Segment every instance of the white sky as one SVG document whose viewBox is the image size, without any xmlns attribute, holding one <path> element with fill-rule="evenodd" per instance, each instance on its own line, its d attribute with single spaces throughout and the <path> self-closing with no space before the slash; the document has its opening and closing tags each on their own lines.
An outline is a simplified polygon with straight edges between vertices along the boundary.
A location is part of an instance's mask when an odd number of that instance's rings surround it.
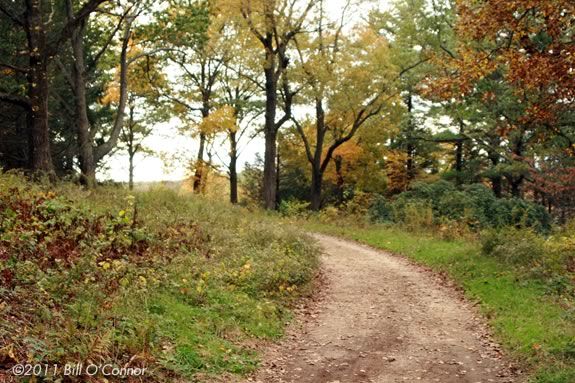
<svg viewBox="0 0 575 383">
<path fill-rule="evenodd" d="M 198 140 L 188 135 L 181 134 L 178 130 L 178 119 L 173 119 L 168 123 L 158 124 L 154 129 L 152 135 L 145 139 L 144 145 L 158 153 L 153 156 L 136 155 L 134 178 L 135 182 L 168 181 L 182 180 L 188 176 L 189 161 L 197 156 Z M 99 179 L 104 180 L 109 179 L 122 182 L 128 182 L 128 158 L 125 153 L 119 152 L 107 158 L 105 169 L 98 174 Z M 247 144 L 239 143 L 243 149 L 238 160 L 238 170 L 241 171 L 247 163 L 253 162 L 258 152 L 263 155 L 264 145 L 263 137 L 257 137 Z M 390 0 L 375 0 L 364 2 L 354 8 L 353 19 L 355 23 L 359 22 L 374 8 L 384 9 L 389 7 Z M 339 18 L 346 0 L 330 0 L 325 3 L 329 5 L 328 10 L 333 18 Z M 228 145 L 218 140 L 214 147 L 221 159 L 227 160 Z M 175 158 L 167 164 L 159 157 Z M 217 156 L 213 159 L 219 162 Z M 225 167 L 220 170 L 225 172 Z"/>
</svg>

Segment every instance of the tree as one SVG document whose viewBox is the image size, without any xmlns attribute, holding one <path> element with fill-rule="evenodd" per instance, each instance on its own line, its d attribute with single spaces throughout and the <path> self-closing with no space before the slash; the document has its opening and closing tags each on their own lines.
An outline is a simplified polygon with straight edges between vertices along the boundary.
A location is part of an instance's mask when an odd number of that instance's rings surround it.
<svg viewBox="0 0 575 383">
<path fill-rule="evenodd" d="M 320 15 L 318 21 L 318 34 L 307 42 L 305 48 L 302 43 L 297 44 L 302 74 L 303 82 L 307 88 L 307 95 L 315 107 L 314 129 L 307 129 L 297 119 L 293 119 L 304 145 L 306 155 L 311 167 L 311 181 L 310 198 L 312 210 L 320 210 L 322 202 L 321 195 L 324 174 L 336 150 L 345 143 L 351 140 L 363 125 L 382 123 L 383 112 L 391 106 L 391 101 L 396 95 L 394 87 L 398 71 L 389 61 L 388 41 L 367 28 L 358 31 L 358 36 L 355 41 L 348 41 L 342 36 L 343 22 L 331 31 L 323 18 L 323 2 L 320 2 Z M 313 131 L 313 136 L 309 136 L 309 131 Z"/>
<path fill-rule="evenodd" d="M 207 147 L 213 139 L 213 132 L 202 129 L 202 120 L 208 118 L 215 105 L 216 90 L 215 86 L 223 68 L 227 56 L 225 48 L 223 31 L 224 25 L 214 18 L 209 2 L 200 2 L 189 5 L 187 1 L 176 1 L 171 4 L 170 12 L 159 15 L 159 26 L 165 30 L 161 33 L 164 37 L 162 45 L 169 41 L 169 46 L 172 50 L 167 56 L 168 60 L 177 65 L 181 72 L 170 92 L 165 93 L 165 97 L 172 101 L 174 105 L 174 109 L 189 130 L 199 137 L 199 147 L 196 159 L 194 163 L 193 190 L 197 194 L 203 190 L 206 180 L 207 171 L 210 165 L 206 158 Z M 190 19 L 197 21 L 195 25 L 190 23 Z"/>
<path fill-rule="evenodd" d="M 119 139 L 118 147 L 126 151 L 128 156 L 129 187 L 132 191 L 134 184 L 134 178 L 135 158 L 137 154 L 142 153 L 149 154 L 153 152 L 142 143 L 153 131 L 154 125 L 169 120 L 168 108 L 160 97 L 167 87 L 167 79 L 161 68 L 164 60 L 148 55 L 143 59 L 135 61 L 129 66 L 128 83 L 124 86 L 127 90 L 127 120 L 123 123 Z M 102 103 L 106 105 L 120 103 L 123 90 L 119 78 L 121 74 L 117 73 L 116 78 L 108 86 Z M 128 53 L 128 59 L 140 57 L 143 52 L 132 39 Z"/>
<path fill-rule="evenodd" d="M 551 1 L 541 0 L 517 1 L 491 0 L 479 2 L 464 0 L 458 0 L 459 16 L 457 31 L 468 40 L 471 48 L 468 52 L 473 59 L 481 59 L 495 66 L 505 67 L 505 80 L 520 93 L 526 93 L 528 105 L 523 121 L 542 124 L 549 134 L 560 133 L 561 126 L 556 125 L 564 111 L 572 108 L 575 98 L 575 80 L 572 57 L 575 53 L 575 48 L 572 43 L 573 27 L 575 20 L 575 4 L 568 0 Z"/>
<path fill-rule="evenodd" d="M 399 191 L 408 186 L 428 165 L 432 164 L 432 153 L 436 150 L 429 127 L 437 114 L 450 115 L 450 104 L 430 106 L 421 87 L 422 82 L 440 68 L 432 59 L 438 52 L 446 53 L 451 51 L 455 38 L 451 29 L 454 13 L 452 0 L 395 0 L 391 9 L 383 12 L 377 11 L 371 13 L 369 19 L 370 26 L 390 41 L 390 59 L 399 69 L 399 77 L 398 86 L 404 111 L 399 133 L 393 137 L 390 147 L 393 151 L 389 157 L 393 158 L 394 180 L 406 180 L 406 182 L 391 182 L 397 185 L 394 189 Z M 405 175 L 394 174 L 402 167 L 396 162 L 401 158 L 405 159 L 404 169 Z M 405 155 L 399 155 L 398 150 L 403 151 Z M 457 145 L 462 146 L 460 141 Z"/>
<path fill-rule="evenodd" d="M 261 103 L 257 97 L 260 92 L 260 88 L 252 75 L 251 69 L 253 66 L 249 59 L 243 54 L 235 49 L 236 54 L 232 55 L 233 58 L 228 62 L 219 82 L 222 89 L 222 101 L 228 108 L 228 119 L 235 122 L 232 124 L 225 124 L 229 146 L 229 161 L 227 165 L 230 184 L 230 202 L 234 204 L 238 202 L 238 178 L 237 163 L 241 150 L 239 146 L 242 139 L 248 135 L 253 130 L 252 125 L 255 119 L 261 115 Z M 238 43 L 237 47 L 241 48 L 246 45 Z"/>
<path fill-rule="evenodd" d="M 301 1 L 297 0 L 239 0 L 239 4 L 231 4 L 235 11 L 239 11 L 245 23 L 245 27 L 255 36 L 260 43 L 260 53 L 262 61 L 262 68 L 265 80 L 265 111 L 264 132 L 265 144 L 263 189 L 264 205 L 266 209 L 276 209 L 277 178 L 276 170 L 277 136 L 279 130 L 291 117 L 291 107 L 294 94 L 290 88 L 285 72 L 289 65 L 288 48 L 298 34 L 302 33 L 306 19 L 315 2 L 310 0 Z M 281 90 L 284 100 L 283 115 L 277 119 L 278 97 Z"/>
<path fill-rule="evenodd" d="M 89 69 L 85 63 L 86 54 L 84 41 L 85 37 L 86 23 L 81 23 L 79 27 L 72 33 L 70 38 L 74 60 L 72 64 L 71 76 L 71 84 L 73 88 L 79 159 L 82 183 L 91 189 L 96 183 L 96 164 L 115 147 L 124 123 L 125 108 L 127 103 L 128 69 L 128 53 L 132 31 L 132 26 L 137 13 L 130 4 L 119 17 L 118 25 L 111 33 L 109 38 L 99 52 L 96 52 Z M 113 126 L 108 139 L 95 147 L 92 138 L 96 134 L 88 116 L 87 81 L 93 74 L 99 59 L 109 47 L 116 33 L 123 28 L 120 52 L 120 71 L 119 80 L 120 84 L 119 101 Z M 73 5 L 71 0 L 66 0 L 69 17 L 73 14 Z"/>
<path fill-rule="evenodd" d="M 48 122 L 49 113 L 48 108 L 49 84 L 48 66 L 53 60 L 63 42 L 67 40 L 91 14 L 95 12 L 101 4 L 109 0 L 88 0 L 75 12 L 70 12 L 67 20 L 62 26 L 55 23 L 55 19 L 47 16 L 47 11 L 45 2 L 41 0 L 28 0 L 9 4 L 4 0 L 0 4 L 0 14 L 6 17 L 17 27 L 22 29 L 26 33 L 27 45 L 28 65 L 24 68 L 18 68 L 18 71 L 27 73 L 28 89 L 26 97 L 0 93 L 0 99 L 14 104 L 26 106 L 29 110 L 29 132 L 30 166 L 33 170 L 50 174 L 54 173 L 50 144 L 50 132 Z"/>
</svg>

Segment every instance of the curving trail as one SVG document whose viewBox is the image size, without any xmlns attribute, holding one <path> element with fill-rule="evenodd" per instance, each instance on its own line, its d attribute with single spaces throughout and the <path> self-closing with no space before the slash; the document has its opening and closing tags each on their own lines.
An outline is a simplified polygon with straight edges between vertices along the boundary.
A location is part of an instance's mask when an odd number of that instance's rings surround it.
<svg viewBox="0 0 575 383">
<path fill-rule="evenodd" d="M 260 371 L 248 380 L 266 383 L 280 382 L 319 383 L 375 382 L 380 383 L 407 382 L 422 382 L 461 383 L 516 382 L 520 380 L 502 356 L 497 345 L 492 342 L 476 313 L 453 288 L 448 287 L 436 276 L 400 257 L 351 242 L 323 235 L 314 235 L 323 249 L 323 269 L 327 285 L 316 302 L 300 309 L 299 321 L 291 327 L 286 340 L 269 348 Z"/>
</svg>

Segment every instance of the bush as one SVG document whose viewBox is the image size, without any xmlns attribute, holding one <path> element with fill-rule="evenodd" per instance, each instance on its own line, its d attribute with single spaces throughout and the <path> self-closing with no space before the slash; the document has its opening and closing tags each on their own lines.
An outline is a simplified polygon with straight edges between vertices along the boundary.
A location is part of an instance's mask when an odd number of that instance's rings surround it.
<svg viewBox="0 0 575 383">
<path fill-rule="evenodd" d="M 381 195 L 377 195 L 368 210 L 368 216 L 371 222 L 377 223 L 390 222 L 393 220 L 392 210 L 388 199 Z"/>
<path fill-rule="evenodd" d="M 484 231 L 481 235 L 482 253 L 489 256 L 495 257 L 509 264 L 521 266 L 532 274 L 546 281 L 549 289 L 562 294 L 567 293 L 572 294 L 575 286 L 575 270 L 574 266 L 575 252 L 575 236 L 565 233 L 561 233 L 547 238 L 537 233 L 532 229 L 519 229 L 511 226 L 501 229 L 492 229 Z"/>
<path fill-rule="evenodd" d="M 495 257 L 507 263 L 533 267 L 544 258 L 544 247 L 545 239 L 529 229 L 518 229 L 511 227 L 497 230 L 492 229 L 482 233 L 481 237 L 483 254 Z"/>
<path fill-rule="evenodd" d="M 531 228 L 536 231 L 544 233 L 549 231 L 551 227 L 551 219 L 544 207 L 521 199 L 499 199 L 485 186 L 481 184 L 466 185 L 460 190 L 446 180 L 442 180 L 431 184 L 419 183 L 415 184 L 413 189 L 400 194 L 393 200 L 387 200 L 381 196 L 376 198 L 369 208 L 368 215 L 373 222 L 403 222 L 414 215 L 426 215 L 427 212 L 416 212 L 413 206 L 425 209 L 432 208 L 432 224 L 443 225 L 451 221 L 462 223 L 472 230 L 478 230 L 486 228 L 499 228 L 509 226 L 514 226 L 520 228 Z M 425 219 L 423 221 L 425 225 L 431 224 Z"/>
<path fill-rule="evenodd" d="M 499 199 L 494 202 L 490 218 L 491 226 L 496 227 L 510 226 L 511 225 L 518 227 L 531 228 L 539 232 L 548 232 L 551 227 L 551 218 L 543 206 L 528 202 L 524 200 L 515 198 L 509 199 Z"/>
<path fill-rule="evenodd" d="M 301 217 L 305 216 L 309 214 L 309 204 L 308 202 L 295 199 L 290 199 L 286 200 L 283 200 L 280 202 L 278 210 L 281 215 L 285 217 Z"/>
</svg>

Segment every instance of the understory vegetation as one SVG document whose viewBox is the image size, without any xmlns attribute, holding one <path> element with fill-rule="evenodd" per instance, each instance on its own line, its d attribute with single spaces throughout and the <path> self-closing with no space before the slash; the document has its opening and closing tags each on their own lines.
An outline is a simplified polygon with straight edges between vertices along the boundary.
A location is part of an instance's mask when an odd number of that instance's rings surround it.
<svg viewBox="0 0 575 383">
<path fill-rule="evenodd" d="M 412 213 L 418 215 L 429 215 L 430 220 L 411 220 L 407 222 L 376 224 L 361 216 L 338 217 L 335 225 L 334 217 L 324 214 L 306 217 L 304 225 L 310 230 L 344 237 L 403 255 L 444 275 L 455 281 L 472 300 L 478 302 L 480 308 L 492 327 L 496 337 L 513 358 L 532 373 L 530 381 L 541 383 L 569 383 L 575 381 L 575 227 L 571 225 L 550 229 L 543 235 L 530 226 L 508 226 L 497 229 L 490 228 L 478 233 L 469 232 L 452 234 L 442 223 L 432 224 L 433 213 L 413 209 Z"/>
<path fill-rule="evenodd" d="M 148 367 L 144 380 L 173 382 L 179 377 L 200 379 L 202 375 L 228 373 L 243 374 L 254 370 L 258 362 L 257 353 L 248 345 L 256 339 L 272 339 L 281 335 L 286 321 L 290 318 L 289 305 L 295 298 L 305 293 L 316 267 L 316 249 L 299 233 L 241 208 L 232 208 L 197 197 L 181 196 L 164 188 L 131 195 L 119 188 L 103 188 L 95 192 L 84 191 L 73 185 L 50 186 L 50 191 L 43 186 L 27 183 L 17 174 L 0 174 L 0 335 L 0 367 L 0 381 L 13 378 L 8 372 L 12 365 L 23 362 L 57 364 L 104 361 L 122 367 Z M 46 381 L 57 381 L 57 377 L 48 377 Z"/>
</svg>

